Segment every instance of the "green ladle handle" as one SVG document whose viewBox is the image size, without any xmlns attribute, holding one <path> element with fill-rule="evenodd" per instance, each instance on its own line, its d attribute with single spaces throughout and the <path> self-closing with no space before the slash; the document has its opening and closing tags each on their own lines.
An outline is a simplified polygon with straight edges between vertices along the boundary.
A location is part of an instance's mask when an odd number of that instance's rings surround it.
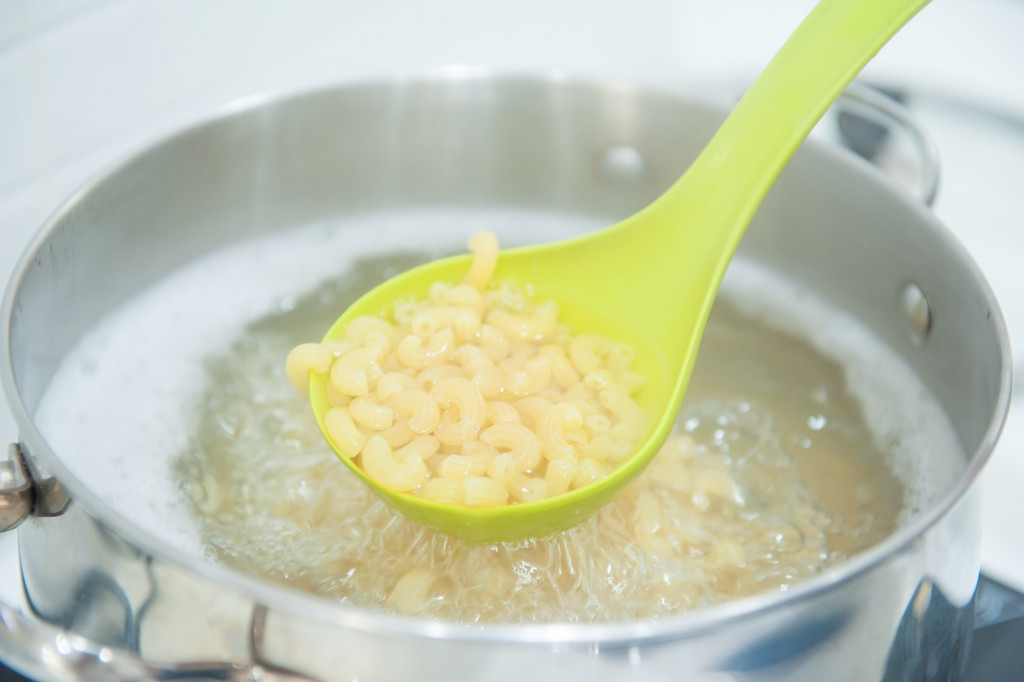
<svg viewBox="0 0 1024 682">
<path fill-rule="evenodd" d="M 722 272 L 758 206 L 786 163 L 820 118 L 861 69 L 896 32 L 930 0 L 821 0 L 794 32 L 738 104 L 704 150 L 683 176 L 648 209 L 685 217 L 688 235 L 684 238 L 688 248 L 693 248 L 693 234 L 696 229 L 715 236 L 707 245 L 715 260 L 723 250 L 727 262 L 722 264 Z"/>
</svg>

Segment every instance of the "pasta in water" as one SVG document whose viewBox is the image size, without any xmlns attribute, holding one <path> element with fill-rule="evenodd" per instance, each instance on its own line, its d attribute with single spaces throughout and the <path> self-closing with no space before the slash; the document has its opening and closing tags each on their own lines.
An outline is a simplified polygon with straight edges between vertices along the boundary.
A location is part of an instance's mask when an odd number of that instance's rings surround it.
<svg viewBox="0 0 1024 682">
<path fill-rule="evenodd" d="M 861 401 L 850 391 L 844 368 L 802 340 L 766 326 L 723 299 L 716 303 L 675 432 L 640 476 L 589 520 L 561 534 L 515 543 L 472 543 L 428 528 L 403 516 L 342 466 L 309 415 L 309 402 L 286 380 L 283 358 L 297 343 L 318 333 L 324 320 L 387 276 L 438 255 L 389 253 L 362 262 L 253 322 L 242 335 L 205 362 L 206 377 L 195 404 L 189 442 L 174 464 L 209 558 L 219 564 L 353 607 L 411 614 L 467 624 L 609 622 L 665 617 L 748 595 L 786 590 L 882 540 L 898 526 L 900 514 L 918 504 L 894 474 L 888 460 L 894 443 L 875 437 L 865 420 Z M 492 401 L 488 418 L 503 424 L 519 413 L 512 404 Z M 457 494 L 455 481 L 438 477 L 425 482 L 438 496 Z M 540 397 L 523 402 L 524 425 L 545 407 Z M 409 377 L 378 382 L 378 390 L 397 392 Z M 432 444 L 427 436 L 416 435 L 405 445 L 412 451 Z M 392 425 L 394 435 L 410 427 L 403 416 Z M 870 346 L 859 350 L 874 363 L 878 356 Z M 599 419 L 590 422 L 598 430 L 608 426 Z M 449 465 L 473 466 L 472 458 Z"/>
<path fill-rule="evenodd" d="M 498 243 L 492 232 L 478 232 L 468 242 L 475 256 L 461 284 L 433 283 L 426 300 L 396 304 L 393 322 L 369 315 L 354 319 L 340 340 L 299 345 L 290 352 L 285 366 L 289 378 L 300 390 L 307 390 L 310 372 L 326 375 L 330 407 L 324 415 L 324 428 L 335 445 L 383 487 L 438 502 L 475 507 L 489 507 L 538 501 L 589 485 L 605 477 L 630 454 L 646 428 L 644 414 L 632 395 L 642 388 L 645 378 L 631 371 L 632 347 L 593 333 L 574 334 L 559 319 L 555 301 L 532 302 L 519 286 L 506 281 L 488 289 L 497 263 Z"/>
</svg>

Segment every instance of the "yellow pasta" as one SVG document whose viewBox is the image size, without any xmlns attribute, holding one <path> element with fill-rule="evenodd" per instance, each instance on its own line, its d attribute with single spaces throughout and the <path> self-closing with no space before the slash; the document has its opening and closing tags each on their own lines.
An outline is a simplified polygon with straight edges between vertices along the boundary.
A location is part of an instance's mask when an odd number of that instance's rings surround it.
<svg viewBox="0 0 1024 682">
<path fill-rule="evenodd" d="M 451 377 L 439 381 L 430 391 L 430 397 L 437 401 L 442 411 L 439 423 L 434 433 L 443 444 L 457 445 L 466 441 L 475 440 L 487 416 L 485 400 L 477 388 L 466 378 Z"/>
<path fill-rule="evenodd" d="M 601 404 L 611 412 L 620 422 L 612 427 L 610 432 L 613 438 L 620 441 L 634 441 L 640 438 L 643 432 L 645 419 L 641 408 L 623 391 L 611 389 L 601 390 L 599 397 Z"/>
<path fill-rule="evenodd" d="M 390 407 L 381 405 L 371 398 L 364 395 L 355 398 L 348 404 L 348 411 L 353 420 L 360 425 L 375 431 L 380 431 L 391 428 L 394 422 L 394 410 Z"/>
<path fill-rule="evenodd" d="M 471 345 L 463 345 L 455 352 L 455 360 L 460 364 L 463 371 L 471 376 L 471 380 L 485 398 L 490 399 L 496 398 L 502 393 L 503 385 L 503 378 L 500 371 L 479 347 Z"/>
<path fill-rule="evenodd" d="M 503 384 L 504 392 L 510 395 L 524 397 L 538 393 L 546 388 L 550 384 L 552 373 L 551 361 L 548 357 L 538 356 L 527 359 L 523 364 L 523 368 L 508 374 L 505 378 Z"/>
<path fill-rule="evenodd" d="M 561 389 L 568 389 L 580 383 L 580 375 L 572 365 L 567 356 L 565 350 L 557 345 L 552 344 L 543 346 L 538 351 L 540 356 L 548 358 L 551 364 L 552 377 Z"/>
<path fill-rule="evenodd" d="M 426 341 L 422 338 L 413 334 L 406 336 L 399 341 L 396 356 L 399 362 L 404 365 L 416 369 L 424 369 L 428 367 L 445 363 L 450 359 L 455 349 L 455 334 L 450 328 L 444 328 L 432 334 Z"/>
<path fill-rule="evenodd" d="M 478 290 L 483 290 L 491 279 L 497 263 L 498 253 L 498 243 L 494 234 L 489 232 L 480 232 L 473 235 L 469 241 L 469 248 L 475 255 L 469 271 L 464 278 L 464 283 Z"/>
<path fill-rule="evenodd" d="M 543 341 L 552 336 L 557 326 L 557 306 L 554 302 L 550 301 L 540 305 L 530 314 L 519 313 L 501 309 L 493 310 L 487 314 L 486 321 L 508 337 L 516 340 L 536 342 Z"/>
<path fill-rule="evenodd" d="M 428 500 L 450 504 L 461 504 L 462 498 L 462 493 L 461 480 L 450 479 L 438 477 L 431 478 L 424 482 L 419 493 L 421 497 Z"/>
<path fill-rule="evenodd" d="M 386 401 L 393 397 L 406 391 L 418 388 L 419 384 L 416 379 L 406 374 L 398 372 L 386 372 L 378 381 L 375 391 L 378 400 L 382 401 Z"/>
<path fill-rule="evenodd" d="M 393 426 L 378 433 L 376 435 L 384 440 L 391 448 L 399 448 L 411 442 L 417 435 L 410 427 L 407 419 L 399 419 Z M 341 448 L 347 453 L 350 451 Z"/>
<path fill-rule="evenodd" d="M 510 494 L 514 501 L 518 503 L 525 503 L 543 500 L 549 496 L 546 481 L 542 478 L 535 478 L 521 475 L 509 486 Z"/>
<path fill-rule="evenodd" d="M 401 492 L 410 491 L 421 485 L 426 479 L 428 474 L 426 465 L 421 457 L 413 454 L 400 462 L 396 459 L 390 446 L 382 438 L 374 436 L 367 441 L 360 455 L 362 466 L 366 474 L 385 487 Z"/>
<path fill-rule="evenodd" d="M 507 356 L 512 346 L 506 336 L 493 326 L 484 324 L 479 331 L 478 336 L 477 345 L 484 354 L 493 362 L 499 362 Z"/>
<path fill-rule="evenodd" d="M 458 340 L 464 341 L 472 339 L 480 329 L 481 323 L 479 314 L 470 309 L 458 306 L 444 305 L 427 307 L 412 318 L 410 325 L 412 333 L 421 339 L 430 337 L 434 334 L 445 329 L 450 329 Z"/>
<path fill-rule="evenodd" d="M 322 344 L 323 347 L 329 350 L 335 359 L 348 352 L 356 347 L 352 342 L 344 339 L 337 339 L 328 341 Z M 311 345 L 319 345 L 321 344 L 308 344 Z"/>
<path fill-rule="evenodd" d="M 362 449 L 367 439 L 358 428 L 346 409 L 341 407 L 332 407 L 324 413 L 324 424 L 328 435 L 334 443 L 351 457 L 355 457 Z"/>
<path fill-rule="evenodd" d="M 576 474 L 576 467 L 572 462 L 565 460 L 554 460 L 547 465 L 545 478 L 548 494 L 551 496 L 562 494 L 568 490 Z"/>
<path fill-rule="evenodd" d="M 394 328 L 383 319 L 370 316 L 363 316 L 354 320 L 346 327 L 344 339 L 358 346 L 376 347 L 380 349 L 382 354 L 386 354 L 391 348 L 393 344 Z"/>
<path fill-rule="evenodd" d="M 574 489 L 580 488 L 595 482 L 602 478 L 607 474 L 604 468 L 597 460 L 590 458 L 586 458 L 581 461 L 570 486 Z"/>
<path fill-rule="evenodd" d="M 310 372 L 323 373 L 329 370 L 333 359 L 331 351 L 327 347 L 314 343 L 307 343 L 296 347 L 289 355 L 286 362 L 286 373 L 290 381 L 298 388 L 304 392 L 308 392 L 309 376 Z"/>
<path fill-rule="evenodd" d="M 346 407 L 352 402 L 352 396 L 342 393 L 335 388 L 333 384 L 329 382 L 326 387 L 326 392 L 329 404 L 333 407 Z"/>
<path fill-rule="evenodd" d="M 514 404 L 515 408 L 520 416 L 523 423 L 530 428 L 536 430 L 544 417 L 553 407 L 553 403 L 546 398 L 538 396 L 533 396 L 516 401 Z"/>
<path fill-rule="evenodd" d="M 576 370 L 583 374 L 587 374 L 601 367 L 604 362 L 603 357 L 612 345 L 610 341 L 596 334 L 587 333 L 575 337 L 570 340 L 568 351 L 569 357 Z"/>
<path fill-rule="evenodd" d="M 483 232 L 470 239 L 473 262 L 462 283 L 433 283 L 425 300 L 396 303 L 391 317 L 359 317 L 349 324 L 340 340 L 298 346 L 288 355 L 287 376 L 301 389 L 306 389 L 310 372 L 326 375 L 329 408 L 324 417 L 325 432 L 335 445 L 381 486 L 441 503 L 483 507 L 535 502 L 592 484 L 609 474 L 630 452 L 645 430 L 644 414 L 631 395 L 643 386 L 644 378 L 632 371 L 633 348 L 593 333 L 575 334 L 559 320 L 559 306 L 553 301 L 532 302 L 518 285 L 507 281 L 488 288 L 497 264 L 498 250 L 495 236 Z"/>
<path fill-rule="evenodd" d="M 430 286 L 428 298 L 431 304 L 456 306 L 470 309 L 479 315 L 483 314 L 484 309 L 481 291 L 466 282 L 455 285 L 440 282 L 436 282 Z"/>
<path fill-rule="evenodd" d="M 488 402 L 488 423 L 493 425 L 502 424 L 521 424 L 519 414 L 514 406 L 506 402 L 498 401 Z"/>
<path fill-rule="evenodd" d="M 440 448 L 440 443 L 435 436 L 416 436 L 405 445 L 399 448 L 394 450 L 394 456 L 397 461 L 403 461 L 411 457 L 418 457 L 424 461 L 436 453 Z"/>
<path fill-rule="evenodd" d="M 429 591 L 437 576 L 428 568 L 417 567 L 408 571 L 400 578 L 387 596 L 387 604 L 394 607 L 398 612 L 406 614 L 416 614 L 424 608 L 429 600 Z"/>
<path fill-rule="evenodd" d="M 415 379 L 426 387 L 429 388 L 444 379 L 464 376 L 457 366 L 445 364 L 428 367 L 415 375 Z"/>
<path fill-rule="evenodd" d="M 439 474 L 442 478 L 453 479 L 459 479 L 471 476 L 479 476 L 484 475 L 492 458 L 483 453 L 470 455 L 458 455 L 454 454 L 446 456 L 439 467 Z"/>
<path fill-rule="evenodd" d="M 485 476 L 463 478 L 464 504 L 470 507 L 484 507 L 499 506 L 507 504 L 509 493 L 506 485 Z"/>
<path fill-rule="evenodd" d="M 537 467 L 541 460 L 541 443 L 536 433 L 518 423 L 502 423 L 489 427 L 480 434 L 480 440 L 500 452 L 508 453 L 518 472 L 523 473 L 531 472 Z"/>
<path fill-rule="evenodd" d="M 379 346 L 366 346 L 357 348 L 344 354 L 335 360 L 330 371 L 330 382 L 340 393 L 354 397 L 368 393 L 371 385 L 376 383 L 382 373 L 380 365 L 383 353 Z"/>
<path fill-rule="evenodd" d="M 488 477 L 509 489 L 518 478 L 518 473 L 515 460 L 507 453 L 502 453 L 497 455 L 489 462 L 485 471 Z"/>
<path fill-rule="evenodd" d="M 425 391 L 417 387 L 410 388 L 394 395 L 388 399 L 388 405 L 400 416 L 407 417 L 409 428 L 419 434 L 430 434 L 434 432 L 440 423 L 441 414 L 438 402 Z"/>
<path fill-rule="evenodd" d="M 537 429 L 543 455 L 550 460 L 566 460 L 574 462 L 578 459 L 576 449 L 570 441 L 576 436 L 583 425 L 583 416 L 578 406 L 572 403 L 564 402 L 552 406 L 542 418 Z"/>
</svg>

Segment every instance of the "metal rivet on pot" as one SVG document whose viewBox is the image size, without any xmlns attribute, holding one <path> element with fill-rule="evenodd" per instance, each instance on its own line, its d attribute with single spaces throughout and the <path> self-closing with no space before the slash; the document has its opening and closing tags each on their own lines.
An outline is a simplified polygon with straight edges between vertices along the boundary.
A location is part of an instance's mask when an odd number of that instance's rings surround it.
<svg viewBox="0 0 1024 682">
<path fill-rule="evenodd" d="M 909 282 L 903 286 L 899 296 L 900 305 L 908 324 L 911 340 L 917 345 L 922 345 L 929 336 L 932 325 L 932 315 L 930 305 L 922 289 L 915 282 Z"/>
<path fill-rule="evenodd" d="M 636 148 L 626 145 L 609 147 L 601 156 L 601 171 L 606 180 L 619 184 L 637 184 L 643 180 L 646 174 L 646 162 L 643 156 Z"/>
</svg>

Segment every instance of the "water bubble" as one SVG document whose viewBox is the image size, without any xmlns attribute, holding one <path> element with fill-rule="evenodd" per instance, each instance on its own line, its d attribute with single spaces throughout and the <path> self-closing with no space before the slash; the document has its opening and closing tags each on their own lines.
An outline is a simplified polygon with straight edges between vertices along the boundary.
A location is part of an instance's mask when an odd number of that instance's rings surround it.
<svg viewBox="0 0 1024 682">
<path fill-rule="evenodd" d="M 272 312 L 279 315 L 291 312 L 295 309 L 297 302 L 297 297 L 293 295 L 289 295 L 279 299 L 274 307 L 273 306 Z"/>
</svg>

